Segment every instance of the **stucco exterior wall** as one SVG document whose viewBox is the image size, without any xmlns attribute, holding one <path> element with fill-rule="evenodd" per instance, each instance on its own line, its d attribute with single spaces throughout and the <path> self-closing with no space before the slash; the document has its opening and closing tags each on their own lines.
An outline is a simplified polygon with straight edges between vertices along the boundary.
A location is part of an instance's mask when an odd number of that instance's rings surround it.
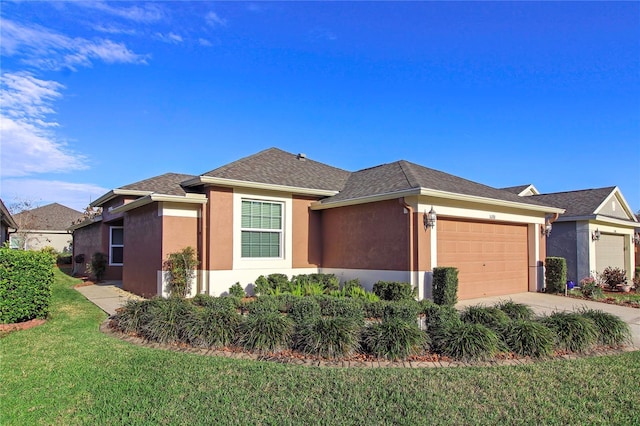
<svg viewBox="0 0 640 426">
<path fill-rule="evenodd" d="M 77 229 L 73 233 L 73 246 L 74 266 L 73 270 L 75 274 L 82 275 L 86 274 L 86 264 L 90 263 L 92 255 L 96 252 L 103 252 L 102 239 L 102 228 L 103 226 L 101 222 L 99 222 Z M 75 256 L 79 255 L 84 254 L 84 262 L 78 263 L 75 262 Z"/>
<path fill-rule="evenodd" d="M 547 239 L 546 246 L 546 256 L 553 257 L 561 257 L 566 259 L 567 267 L 567 280 L 571 280 L 578 283 L 581 278 L 578 274 L 578 257 L 589 259 L 588 246 L 579 248 L 577 242 L 576 222 L 554 222 L 551 234 Z"/>
<path fill-rule="evenodd" d="M 322 260 L 322 268 L 389 270 L 408 270 L 408 240 L 409 236 L 408 213 L 398 199 L 322 210 L 322 239 L 323 243 Z"/>
<path fill-rule="evenodd" d="M 14 234 L 11 237 L 26 238 L 25 250 L 40 250 L 45 247 L 52 247 L 59 252 L 67 251 L 71 247 L 72 235 L 64 231 L 45 231 L 39 232 L 38 230 Z"/>
<path fill-rule="evenodd" d="M 152 296 L 157 294 L 157 271 L 162 269 L 162 218 L 158 216 L 156 203 L 128 211 L 124 224 L 124 249 L 123 272 L 122 277 L 124 290 L 143 296 Z"/>
<path fill-rule="evenodd" d="M 322 251 L 321 218 L 320 212 L 310 210 L 308 206 L 317 199 L 314 198 L 293 197 L 292 201 L 293 205 L 292 230 L 293 251 L 292 268 L 307 268 L 318 267 L 322 261 Z"/>
<path fill-rule="evenodd" d="M 202 252 L 205 259 L 203 267 L 209 270 L 230 270 L 233 266 L 233 192 L 232 188 L 210 187 L 206 189 L 207 191 L 208 203 L 205 207 L 205 213 L 203 233 L 204 237 L 201 244 L 209 253 Z"/>
</svg>

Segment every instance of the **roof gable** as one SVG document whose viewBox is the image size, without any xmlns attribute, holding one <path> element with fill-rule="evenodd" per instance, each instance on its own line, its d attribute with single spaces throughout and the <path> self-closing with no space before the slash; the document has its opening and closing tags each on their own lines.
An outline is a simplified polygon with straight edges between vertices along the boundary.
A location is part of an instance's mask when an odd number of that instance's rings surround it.
<svg viewBox="0 0 640 426">
<path fill-rule="evenodd" d="M 617 187 L 613 186 L 601 188 L 580 190 L 536 195 L 531 197 L 539 200 L 543 202 L 556 205 L 565 209 L 565 213 L 560 217 L 585 217 L 599 215 L 611 217 L 619 219 L 635 221 L 634 215 Z"/>
<path fill-rule="evenodd" d="M 52 203 L 41 207 L 19 213 L 13 216 L 15 220 L 21 229 L 30 230 L 65 230 L 71 226 L 73 222 L 83 217 L 83 213 L 60 204 L 56 203 Z"/>
<path fill-rule="evenodd" d="M 541 194 L 533 184 L 528 184 L 526 185 L 522 185 L 503 188 L 501 189 L 506 191 L 511 192 L 519 196 L 528 196 Z"/>
</svg>

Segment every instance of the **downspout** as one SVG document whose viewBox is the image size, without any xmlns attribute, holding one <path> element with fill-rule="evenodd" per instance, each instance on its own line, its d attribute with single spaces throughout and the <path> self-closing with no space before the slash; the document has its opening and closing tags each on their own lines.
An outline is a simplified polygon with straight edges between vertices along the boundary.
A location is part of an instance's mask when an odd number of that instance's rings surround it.
<svg viewBox="0 0 640 426">
<path fill-rule="evenodd" d="M 414 241 L 413 208 L 406 201 L 404 197 L 398 200 L 408 212 L 408 269 L 410 276 L 410 283 L 413 289 L 415 279 L 414 278 Z"/>
</svg>

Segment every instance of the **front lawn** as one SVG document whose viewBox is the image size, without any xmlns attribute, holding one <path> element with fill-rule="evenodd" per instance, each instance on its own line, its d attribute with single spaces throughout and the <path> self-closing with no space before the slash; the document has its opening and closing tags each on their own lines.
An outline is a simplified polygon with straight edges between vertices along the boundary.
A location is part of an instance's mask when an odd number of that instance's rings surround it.
<svg viewBox="0 0 640 426">
<path fill-rule="evenodd" d="M 515 367 L 411 369 L 353 369 L 312 368 L 202 356 L 138 347 L 99 333 L 98 326 L 107 316 L 71 287 L 79 281 L 57 272 L 49 320 L 45 325 L 7 335 L 0 339 L 1 423 L 5 425 L 50 424 L 420 424 L 640 424 L 637 378 L 640 374 L 640 352 L 567 361 L 553 360 Z"/>
<path fill-rule="evenodd" d="M 602 297 L 593 297 L 589 298 L 585 297 L 579 289 L 572 289 L 566 294 L 571 297 L 600 302 L 635 308 L 640 308 L 640 292 L 637 290 L 630 292 L 602 291 Z"/>
</svg>

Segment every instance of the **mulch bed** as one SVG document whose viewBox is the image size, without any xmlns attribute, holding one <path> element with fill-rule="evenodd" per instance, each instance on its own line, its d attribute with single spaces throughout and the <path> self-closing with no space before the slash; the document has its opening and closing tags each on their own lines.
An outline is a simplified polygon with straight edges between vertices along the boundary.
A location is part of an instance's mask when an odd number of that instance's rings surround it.
<svg viewBox="0 0 640 426">
<path fill-rule="evenodd" d="M 625 293 L 617 291 L 603 290 L 604 299 L 594 299 L 574 294 L 568 294 L 567 296 L 572 298 L 597 302 L 610 304 L 640 309 L 640 301 L 622 301 L 611 295 L 638 294 L 636 290 L 629 293 Z"/>
<path fill-rule="evenodd" d="M 8 333 L 13 331 L 17 331 L 29 329 L 43 324 L 47 321 L 44 319 L 33 319 L 28 321 L 18 323 L 8 324 L 0 324 L 0 332 L 4 334 L 4 333 Z"/>
</svg>

